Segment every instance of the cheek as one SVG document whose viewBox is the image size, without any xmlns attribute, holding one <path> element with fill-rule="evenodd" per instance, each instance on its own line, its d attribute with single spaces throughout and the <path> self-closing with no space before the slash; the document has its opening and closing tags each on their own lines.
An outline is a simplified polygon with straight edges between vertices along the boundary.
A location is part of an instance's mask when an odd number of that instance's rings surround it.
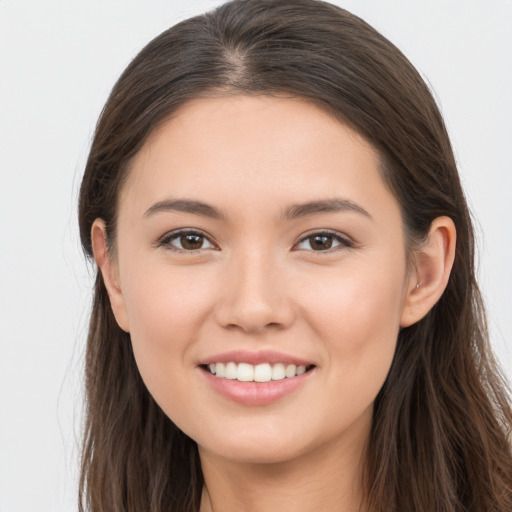
<svg viewBox="0 0 512 512">
<path fill-rule="evenodd" d="M 386 265 L 385 261 L 375 262 L 368 260 L 345 267 L 338 271 L 332 269 L 328 272 L 316 273 L 303 285 L 302 299 L 305 315 L 311 312 L 310 319 L 322 318 L 319 326 L 330 328 L 334 331 L 347 332 L 353 331 L 354 336 L 359 332 L 373 329 L 380 330 L 389 326 L 395 330 L 399 324 L 403 301 L 404 265 L 399 263 Z"/>
<path fill-rule="evenodd" d="M 193 368 L 193 362 L 190 356 L 190 349 L 197 340 L 200 328 L 207 313 L 207 304 L 211 302 L 211 290 L 206 286 L 198 273 L 184 270 L 176 272 L 167 266 L 159 267 L 154 265 L 153 270 L 142 272 L 133 272 L 127 275 L 136 276 L 127 281 L 124 294 L 130 325 L 130 334 L 135 357 L 140 373 L 148 388 L 159 404 L 166 393 L 169 399 L 174 399 L 173 390 L 180 390 L 176 385 L 183 381 L 179 378 L 186 369 Z"/>
<path fill-rule="evenodd" d="M 399 263 L 395 267 L 358 265 L 339 273 L 337 277 L 330 276 L 309 287 L 310 292 L 304 302 L 303 315 L 314 329 L 317 336 L 324 341 L 330 365 L 336 366 L 337 370 L 342 372 L 344 381 L 356 386 L 380 387 L 385 379 L 393 358 L 399 329 L 403 299 L 402 285 L 404 277 L 403 267 Z"/>
<path fill-rule="evenodd" d="M 186 268 L 176 270 L 166 265 L 148 265 L 149 271 L 127 273 L 137 277 L 129 278 L 124 290 L 124 294 L 132 336 L 157 346 L 162 342 L 166 348 L 171 339 L 187 339 L 190 329 L 200 322 L 205 312 L 205 307 L 211 300 L 212 289 L 211 280 L 202 276 L 200 271 Z"/>
</svg>

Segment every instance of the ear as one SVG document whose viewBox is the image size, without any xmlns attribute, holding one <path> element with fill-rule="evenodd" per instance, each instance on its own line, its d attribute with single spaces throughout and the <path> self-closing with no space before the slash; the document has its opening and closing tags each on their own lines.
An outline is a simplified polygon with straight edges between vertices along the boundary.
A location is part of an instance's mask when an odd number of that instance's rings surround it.
<svg viewBox="0 0 512 512">
<path fill-rule="evenodd" d="M 124 331 L 129 332 L 129 327 L 127 311 L 119 280 L 118 271 L 117 266 L 109 254 L 107 242 L 106 225 L 103 219 L 96 219 L 93 224 L 91 230 L 91 239 L 94 258 L 101 274 L 107 290 L 114 315 L 119 326 Z"/>
<path fill-rule="evenodd" d="M 449 217 L 443 216 L 437 218 L 432 222 L 427 239 L 414 255 L 414 269 L 409 280 L 401 320 L 401 327 L 407 327 L 419 321 L 428 313 L 441 297 L 447 285 L 455 257 L 456 237 L 456 230 L 453 222 Z"/>
</svg>

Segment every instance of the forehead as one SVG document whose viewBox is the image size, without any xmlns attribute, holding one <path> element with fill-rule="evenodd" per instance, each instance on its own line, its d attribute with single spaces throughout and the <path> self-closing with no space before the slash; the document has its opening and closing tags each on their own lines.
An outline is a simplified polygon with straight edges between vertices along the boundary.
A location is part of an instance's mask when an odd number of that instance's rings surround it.
<svg viewBox="0 0 512 512">
<path fill-rule="evenodd" d="M 269 97 L 226 96 L 193 100 L 184 105 L 154 131 L 131 163 L 128 179 L 121 195 L 121 209 L 149 208 L 153 202 L 165 200 L 168 196 L 201 199 L 220 203 L 221 208 L 249 206 L 256 210 L 288 201 L 298 203 L 317 198 L 340 196 L 353 200 L 369 202 L 384 194 L 387 200 L 394 201 L 379 173 L 379 154 L 364 138 L 313 104 L 298 99 Z M 273 199 L 269 204 L 257 200 L 263 197 Z"/>
</svg>

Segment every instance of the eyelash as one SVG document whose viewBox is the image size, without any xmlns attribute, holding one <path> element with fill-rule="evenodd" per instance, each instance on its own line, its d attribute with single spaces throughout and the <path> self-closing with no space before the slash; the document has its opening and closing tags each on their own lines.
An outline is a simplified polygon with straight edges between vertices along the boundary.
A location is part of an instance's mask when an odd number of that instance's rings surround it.
<svg viewBox="0 0 512 512">
<path fill-rule="evenodd" d="M 189 229 L 184 229 L 182 230 L 175 231 L 165 234 L 158 242 L 158 247 L 164 247 L 176 252 L 191 254 L 191 253 L 198 252 L 206 249 L 193 250 L 189 250 L 172 246 L 171 241 L 179 239 L 184 236 L 194 235 L 202 238 L 207 241 L 218 251 L 218 247 L 210 241 L 209 237 L 207 235 L 200 231 Z"/>
<path fill-rule="evenodd" d="M 216 246 L 204 232 L 191 229 L 184 229 L 165 234 L 157 243 L 157 247 L 164 247 L 176 252 L 190 254 L 210 249 L 219 250 L 218 246 Z M 338 232 L 329 230 L 321 230 L 307 235 L 301 238 L 293 247 L 294 248 L 306 241 L 318 237 L 329 237 L 339 244 L 326 250 L 300 249 L 296 250 L 307 251 L 321 255 L 324 254 L 330 254 L 339 250 L 353 248 L 355 244 L 349 239 Z M 200 237 L 208 242 L 213 247 L 201 248 L 194 250 L 176 247 L 172 245 L 172 241 L 177 240 L 184 236 L 191 236 L 189 235 Z"/>
<path fill-rule="evenodd" d="M 311 233 L 306 236 L 302 237 L 294 246 L 295 247 L 299 245 L 308 240 L 310 240 L 316 237 L 327 237 L 331 238 L 339 244 L 326 250 L 316 251 L 312 249 L 298 249 L 301 250 L 306 250 L 320 255 L 325 254 L 330 254 L 334 252 L 339 250 L 353 248 L 355 244 L 348 238 L 338 232 L 329 230 L 323 230 Z"/>
</svg>

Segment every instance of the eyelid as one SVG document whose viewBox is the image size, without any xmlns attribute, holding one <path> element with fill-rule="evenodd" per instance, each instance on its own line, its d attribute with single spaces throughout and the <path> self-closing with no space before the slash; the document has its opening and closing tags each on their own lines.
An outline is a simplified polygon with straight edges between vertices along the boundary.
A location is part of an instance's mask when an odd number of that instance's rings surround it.
<svg viewBox="0 0 512 512">
<path fill-rule="evenodd" d="M 321 255 L 324 254 L 330 254 L 338 250 L 355 248 L 356 244 L 351 238 L 344 234 L 338 231 L 327 229 L 321 229 L 319 230 L 315 230 L 305 234 L 301 235 L 300 239 L 294 244 L 293 248 L 295 248 L 300 244 L 310 238 L 312 238 L 315 236 L 320 236 L 324 235 L 330 236 L 337 240 L 340 244 L 333 247 L 326 250 L 322 250 L 316 251 L 312 249 L 295 249 L 301 251 L 307 251 L 307 252 Z"/>
<path fill-rule="evenodd" d="M 213 242 L 212 237 L 203 231 L 196 228 L 181 228 L 167 232 L 158 239 L 155 244 L 158 247 L 162 247 L 175 252 L 188 254 L 199 253 L 208 250 L 220 250 L 217 244 Z M 208 241 L 213 247 L 203 248 L 195 250 L 187 250 L 172 246 L 170 242 L 181 235 L 197 235 L 202 237 Z"/>
<path fill-rule="evenodd" d="M 197 253 L 207 250 L 220 250 L 217 244 L 213 241 L 211 236 L 202 230 L 195 228 L 179 228 L 165 233 L 155 242 L 155 246 L 159 247 L 163 247 L 174 252 L 190 254 Z M 302 235 L 294 244 L 292 249 L 318 254 L 329 254 L 342 249 L 349 249 L 355 247 L 356 243 L 348 236 L 338 231 L 327 229 L 318 229 Z M 203 248 L 195 250 L 187 250 L 172 246 L 170 242 L 182 235 L 188 234 L 200 236 L 207 240 L 213 247 Z M 332 237 L 340 243 L 334 247 L 324 250 L 320 250 L 316 251 L 312 249 L 297 249 L 298 245 L 310 238 L 325 235 Z"/>
</svg>

